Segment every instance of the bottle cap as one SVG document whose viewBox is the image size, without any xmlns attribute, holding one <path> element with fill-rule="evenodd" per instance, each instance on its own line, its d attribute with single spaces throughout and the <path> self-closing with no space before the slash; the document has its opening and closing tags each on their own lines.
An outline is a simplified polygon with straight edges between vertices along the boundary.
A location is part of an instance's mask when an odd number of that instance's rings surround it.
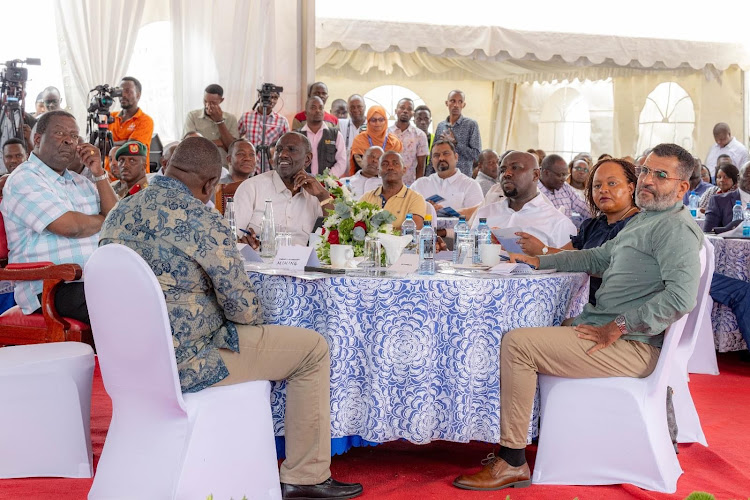
<svg viewBox="0 0 750 500">
<path fill-rule="evenodd" d="M 739 200 L 738 199 L 735 203 L 735 205 L 737 205 L 741 206 L 741 201 Z"/>
<path fill-rule="evenodd" d="M 425 215 L 424 220 L 426 222 L 431 222 L 432 220 L 432 216 L 428 214 L 429 215 Z"/>
<path fill-rule="evenodd" d="M 406 215 L 406 219 L 408 220 L 411 220 L 413 217 L 411 213 L 409 213 Z"/>
<path fill-rule="evenodd" d="M 465 222 L 466 218 L 466 216 L 464 215 L 460 215 L 459 217 L 459 221 L 461 222 Z"/>
<path fill-rule="evenodd" d="M 479 222 L 480 224 L 484 223 L 486 224 L 487 219 L 485 218 L 479 218 Z"/>
</svg>

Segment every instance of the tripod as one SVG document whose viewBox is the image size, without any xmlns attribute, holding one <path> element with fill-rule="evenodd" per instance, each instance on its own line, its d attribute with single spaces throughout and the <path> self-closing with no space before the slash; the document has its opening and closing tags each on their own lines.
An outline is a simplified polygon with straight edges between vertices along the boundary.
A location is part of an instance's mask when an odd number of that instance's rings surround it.
<svg viewBox="0 0 750 500">
<path fill-rule="evenodd" d="M 2 142 L 10 138 L 16 138 L 22 140 L 26 145 L 22 127 L 25 123 L 21 105 L 18 100 L 10 100 L 3 103 L 2 107 L 0 107 L 0 137 L 2 137 Z M 7 127 L 11 130 L 9 134 L 4 134 Z"/>
<path fill-rule="evenodd" d="M 96 113 L 98 114 L 90 113 L 88 117 L 87 132 L 89 136 L 89 143 L 96 146 L 100 151 L 103 166 L 114 144 L 112 134 L 108 127 L 110 120 L 109 114 Z"/>
<path fill-rule="evenodd" d="M 266 122 L 267 118 L 267 108 L 271 107 L 270 95 L 260 92 L 259 97 L 252 109 L 256 109 L 260 103 L 262 119 L 261 144 L 256 147 L 256 155 L 260 157 L 260 169 L 261 173 L 265 173 L 267 171 L 272 169 L 270 157 L 269 145 L 266 144 L 266 130 L 267 126 Z"/>
</svg>

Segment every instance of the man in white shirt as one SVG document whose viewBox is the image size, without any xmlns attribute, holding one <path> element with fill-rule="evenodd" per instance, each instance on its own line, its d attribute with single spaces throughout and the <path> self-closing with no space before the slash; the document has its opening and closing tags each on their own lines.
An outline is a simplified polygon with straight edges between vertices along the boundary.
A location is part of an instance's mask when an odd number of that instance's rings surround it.
<svg viewBox="0 0 750 500">
<path fill-rule="evenodd" d="M 426 158 L 428 153 L 428 149 L 427 138 L 424 132 L 410 122 L 414 114 L 414 103 L 412 99 L 404 98 L 398 102 L 395 112 L 397 119 L 396 123 L 388 128 L 388 133 L 392 133 L 401 141 L 403 148 L 400 154 L 404 162 L 406 168 L 406 172 L 403 178 L 403 182 L 408 186 L 412 184 L 416 179 L 424 176 Z"/>
<path fill-rule="evenodd" d="M 359 133 L 361 128 L 366 122 L 366 112 L 365 102 L 362 96 L 358 94 L 353 94 L 348 99 L 347 103 L 349 118 L 339 119 L 339 128 L 341 133 L 344 137 L 347 158 L 349 158 L 352 145 L 354 139 Z"/>
<path fill-rule="evenodd" d="M 728 124 L 721 122 L 715 125 L 713 129 L 713 135 L 715 142 L 711 147 L 706 157 L 705 164 L 714 176 L 719 156 L 723 154 L 729 155 L 732 160 L 732 164 L 740 168 L 749 160 L 747 148 L 735 138 L 732 136 L 730 128 Z"/>
<path fill-rule="evenodd" d="M 485 149 L 480 154 L 478 158 L 478 168 L 479 168 L 476 179 L 482 189 L 484 196 L 486 197 L 490 189 L 498 183 L 497 174 L 498 176 L 499 158 L 496 152 L 490 149 Z"/>
<path fill-rule="evenodd" d="M 555 154 L 545 156 L 542 161 L 541 166 L 541 172 L 539 180 L 539 190 L 551 201 L 554 206 L 568 217 L 572 217 L 573 212 L 576 212 L 584 219 L 591 217 L 590 210 L 586 203 L 566 181 L 569 171 L 566 161 L 560 156 Z"/>
<path fill-rule="evenodd" d="M 382 185 L 382 180 L 379 174 L 379 161 L 384 152 L 380 146 L 372 146 L 365 151 L 364 156 L 364 165 L 362 169 L 357 171 L 353 176 L 342 178 L 341 182 L 347 184 L 349 189 L 355 199 L 359 200 L 364 193 L 374 190 Z"/>
<path fill-rule="evenodd" d="M 535 156 L 524 152 L 513 152 L 503 158 L 499 171 L 501 185 L 505 195 L 505 199 L 480 208 L 476 211 L 472 227 L 477 227 L 479 218 L 487 218 L 487 223 L 490 227 L 509 228 L 516 227 L 537 237 L 548 247 L 560 247 L 570 241 L 570 236 L 577 233 L 575 225 L 552 204 L 538 189 L 540 170 Z"/>
<path fill-rule="evenodd" d="M 457 170 L 458 155 L 452 142 L 444 140 L 438 140 L 433 145 L 431 156 L 433 167 L 437 173 L 417 179 L 410 187 L 420 194 L 433 205 L 436 211 L 449 207 L 457 211 L 466 208 L 474 207 L 481 204 L 484 198 L 481 187 L 476 181 Z M 429 201 L 435 195 L 442 197 L 441 201 Z"/>
<path fill-rule="evenodd" d="M 310 143 L 305 136 L 297 132 L 291 132 L 283 135 L 277 143 L 273 161 L 274 169 L 247 179 L 239 187 L 234 195 L 237 227 L 247 230 L 249 234 L 239 240 L 257 249 L 260 245 L 259 236 L 266 200 L 271 200 L 274 213 L 274 222 L 292 235 L 292 244 L 306 246 L 317 218 L 323 216 L 326 209 L 333 210 L 333 199 L 321 184 L 305 171 L 312 161 L 312 149 Z"/>
<path fill-rule="evenodd" d="M 311 144 L 313 157 L 310 166 L 310 171 L 313 175 L 322 174 L 327 168 L 336 178 L 344 175 L 347 165 L 347 159 L 344 139 L 337 127 L 329 127 L 324 124 L 325 109 L 322 99 L 316 96 L 311 96 L 305 103 L 306 124 L 298 131 L 306 135 Z"/>
</svg>

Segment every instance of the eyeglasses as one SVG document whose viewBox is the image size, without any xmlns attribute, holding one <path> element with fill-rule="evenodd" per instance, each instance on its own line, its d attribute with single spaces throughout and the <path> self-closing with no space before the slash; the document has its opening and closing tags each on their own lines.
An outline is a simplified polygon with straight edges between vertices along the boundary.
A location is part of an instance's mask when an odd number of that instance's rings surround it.
<svg viewBox="0 0 750 500">
<path fill-rule="evenodd" d="M 646 177 L 651 173 L 654 179 L 662 182 L 668 180 L 672 180 L 681 181 L 684 179 L 673 177 L 669 177 L 668 173 L 664 171 L 660 170 L 651 169 L 647 167 L 636 167 L 636 172 L 639 177 Z"/>
<path fill-rule="evenodd" d="M 584 172 L 588 173 L 589 171 L 589 169 L 584 167 L 573 167 L 573 170 L 577 172 Z"/>
<path fill-rule="evenodd" d="M 385 118 L 381 117 L 372 117 L 369 121 L 369 122 L 374 123 L 383 123 L 387 120 Z"/>
</svg>

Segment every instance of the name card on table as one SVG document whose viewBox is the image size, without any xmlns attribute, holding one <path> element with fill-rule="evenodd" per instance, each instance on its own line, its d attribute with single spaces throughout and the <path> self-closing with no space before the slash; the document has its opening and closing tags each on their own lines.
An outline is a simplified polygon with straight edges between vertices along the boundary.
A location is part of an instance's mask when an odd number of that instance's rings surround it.
<svg viewBox="0 0 750 500">
<path fill-rule="evenodd" d="M 321 267 L 314 248 L 297 245 L 290 246 L 283 246 L 279 247 L 273 262 L 273 267 L 288 270 L 304 272 L 305 266 Z"/>
<path fill-rule="evenodd" d="M 389 267 L 389 270 L 399 273 L 411 274 L 417 272 L 419 265 L 419 256 L 416 254 L 409 254 L 403 253 L 397 260 L 396 262 Z"/>
<path fill-rule="evenodd" d="M 237 243 L 237 247 L 245 262 L 254 263 L 262 263 L 263 261 L 259 253 L 253 249 L 250 245 L 242 243 Z"/>
</svg>

